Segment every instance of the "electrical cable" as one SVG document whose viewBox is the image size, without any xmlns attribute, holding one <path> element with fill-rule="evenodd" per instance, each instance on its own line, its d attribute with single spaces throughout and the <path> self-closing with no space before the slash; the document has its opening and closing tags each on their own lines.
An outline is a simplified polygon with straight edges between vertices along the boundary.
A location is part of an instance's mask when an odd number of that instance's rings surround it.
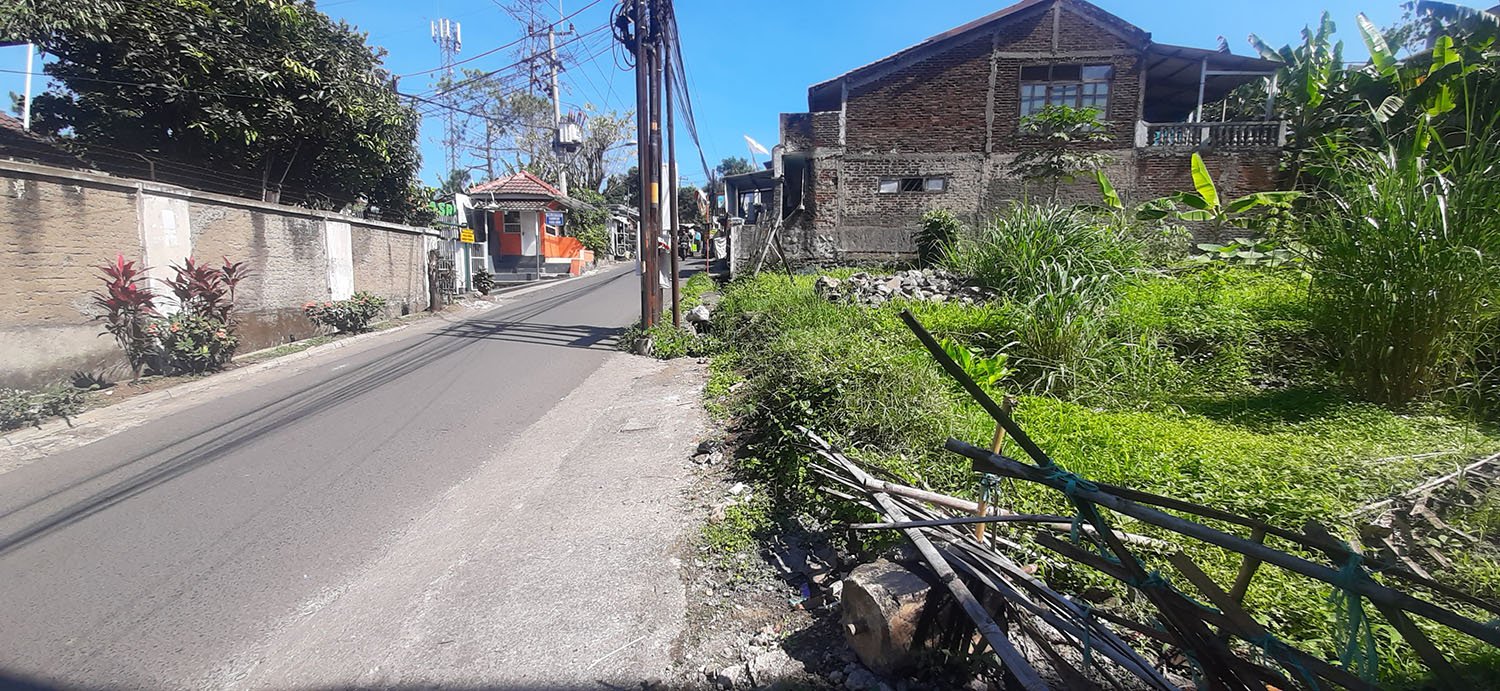
<svg viewBox="0 0 1500 691">
<path fill-rule="evenodd" d="M 525 64 L 541 56 L 534 55 L 522 59 L 510 64 L 460 81 L 423 94 L 427 96 L 436 97 L 445 95 L 470 84 L 486 79 L 506 70 Z M 574 43 L 609 27 L 605 25 L 596 28 L 586 33 L 576 35 L 557 45 L 558 48 Z"/>
</svg>

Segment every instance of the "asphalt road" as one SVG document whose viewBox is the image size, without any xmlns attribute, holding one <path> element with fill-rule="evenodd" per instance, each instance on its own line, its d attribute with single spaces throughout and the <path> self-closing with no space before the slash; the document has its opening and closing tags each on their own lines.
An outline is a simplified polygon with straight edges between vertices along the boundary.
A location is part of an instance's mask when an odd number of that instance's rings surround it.
<svg viewBox="0 0 1500 691">
<path fill-rule="evenodd" d="M 623 266 L 507 301 L 500 308 L 461 322 L 427 321 L 407 330 L 182 401 L 168 416 L 0 474 L 0 686 L 30 683 L 43 688 L 341 688 L 350 686 L 572 688 L 621 677 L 620 666 L 661 667 L 671 640 L 649 640 L 630 620 L 671 615 L 672 569 L 644 566 L 618 597 L 589 600 L 579 593 L 612 589 L 591 579 L 623 576 L 636 562 L 667 562 L 655 541 L 602 537 L 599 524 L 577 526 L 566 510 L 595 502 L 643 532 L 668 528 L 681 519 L 663 510 L 677 474 L 657 445 L 692 441 L 657 425 L 650 410 L 679 401 L 687 385 L 647 361 L 617 353 L 611 342 L 638 310 L 636 278 Z M 619 488 L 609 484 L 632 468 L 587 453 L 587 440 L 656 430 L 668 436 L 614 443 L 618 454 L 636 453 L 654 478 Z M 629 652 L 598 662 L 619 644 L 645 649 L 633 663 Z M 616 626 L 580 632 L 601 614 Z"/>
</svg>

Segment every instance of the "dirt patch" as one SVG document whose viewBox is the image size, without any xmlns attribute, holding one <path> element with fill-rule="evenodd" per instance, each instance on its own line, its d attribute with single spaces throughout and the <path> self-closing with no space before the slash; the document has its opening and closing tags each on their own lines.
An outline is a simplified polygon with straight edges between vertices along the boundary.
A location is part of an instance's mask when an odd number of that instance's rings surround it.
<svg viewBox="0 0 1500 691">
<path fill-rule="evenodd" d="M 687 599 L 687 623 L 679 644 L 677 685 L 684 688 L 835 688 L 825 675 L 844 666 L 852 656 L 837 629 L 837 602 L 823 589 L 804 588 L 797 576 L 786 572 L 760 541 L 736 550 L 721 549 L 701 530 L 691 532 L 681 547 L 681 576 Z M 736 480 L 718 452 L 714 452 L 716 463 L 699 463 L 687 492 L 700 526 L 724 521 L 732 507 L 755 501 L 755 490 Z"/>
</svg>

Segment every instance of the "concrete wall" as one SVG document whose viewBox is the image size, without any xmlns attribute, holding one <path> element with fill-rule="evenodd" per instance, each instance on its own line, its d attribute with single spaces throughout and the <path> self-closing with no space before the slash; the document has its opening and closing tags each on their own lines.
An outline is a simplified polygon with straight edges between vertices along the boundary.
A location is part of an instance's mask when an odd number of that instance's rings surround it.
<svg viewBox="0 0 1500 691">
<path fill-rule="evenodd" d="M 116 343 L 103 332 L 89 293 L 100 287 L 98 267 L 118 254 L 149 267 L 154 281 L 171 275 L 170 266 L 190 256 L 217 265 L 225 259 L 245 261 L 253 274 L 239 286 L 237 301 L 242 353 L 316 335 L 317 331 L 300 309 L 306 301 L 336 299 L 358 290 L 386 297 L 390 316 L 427 308 L 426 250 L 436 246 L 436 231 L 200 192 L 161 184 L 38 165 L 0 161 L 0 386 L 40 386 L 60 380 L 79 370 L 120 375 L 125 367 Z"/>
</svg>

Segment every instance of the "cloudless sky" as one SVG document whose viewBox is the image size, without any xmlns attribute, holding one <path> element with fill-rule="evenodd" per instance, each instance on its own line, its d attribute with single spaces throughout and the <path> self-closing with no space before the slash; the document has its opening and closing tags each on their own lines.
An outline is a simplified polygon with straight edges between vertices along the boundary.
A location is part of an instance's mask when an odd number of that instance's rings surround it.
<svg viewBox="0 0 1500 691">
<path fill-rule="evenodd" d="M 926 38 L 1007 6 L 1009 0 L 762 0 L 746 4 L 716 0 L 676 0 L 685 65 L 705 157 L 711 167 L 727 156 L 749 156 L 743 135 L 750 135 L 768 148 L 778 142 L 778 113 L 806 111 L 806 87 L 901 50 Z M 1388 26 L 1401 16 L 1398 0 L 1098 0 L 1094 3 L 1149 32 L 1159 42 L 1214 49 L 1221 34 L 1235 53 L 1254 54 L 1245 37 L 1253 32 L 1275 46 L 1297 41 L 1302 27 L 1316 22 L 1322 10 L 1331 11 L 1351 61 L 1366 58 L 1353 18 L 1362 11 L 1378 25 Z M 327 0 L 318 4 L 319 9 L 368 33 L 370 43 L 387 49 L 386 65 L 394 74 L 405 75 L 438 67 L 441 57 L 429 34 L 429 21 L 445 16 L 463 25 L 461 60 L 516 40 L 525 30 L 500 9 L 498 0 L 443 0 L 436 2 L 385 0 Z M 586 62 L 570 66 L 562 76 L 564 101 L 572 109 L 586 105 L 623 112 L 634 108 L 634 80 L 617 59 L 621 52 L 605 31 L 589 34 L 607 23 L 616 0 L 550 0 L 549 14 L 561 3 L 563 13 L 581 12 L 570 21 L 582 37 L 571 45 Z M 426 116 L 422 129 L 423 179 L 434 185 L 445 163 L 437 141 L 441 125 L 438 115 Z M 0 48 L 0 91 L 21 91 L 25 52 L 22 47 Z M 679 126 L 679 165 L 686 181 L 701 183 L 704 176 L 686 131 Z M 510 48 L 463 65 L 487 70 L 508 66 L 518 58 Z M 402 92 L 420 93 L 430 88 L 433 74 L 404 77 L 400 82 Z M 623 170 L 633 162 L 633 150 L 617 151 L 616 168 Z"/>
</svg>

